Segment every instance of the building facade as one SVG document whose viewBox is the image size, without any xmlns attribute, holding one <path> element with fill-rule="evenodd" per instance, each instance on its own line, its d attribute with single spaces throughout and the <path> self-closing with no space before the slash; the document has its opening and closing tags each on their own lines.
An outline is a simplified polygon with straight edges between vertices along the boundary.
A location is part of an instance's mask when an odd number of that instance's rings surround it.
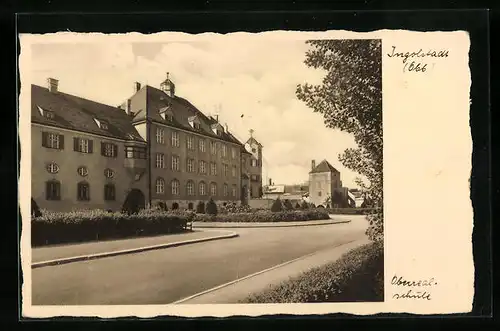
<svg viewBox="0 0 500 331">
<path fill-rule="evenodd" d="M 311 170 L 309 174 L 309 202 L 318 207 L 320 206 L 327 207 L 336 204 L 343 204 L 347 201 L 347 188 L 342 187 L 342 184 L 339 171 L 332 166 L 327 160 L 321 161 L 317 166 L 315 160 L 312 160 L 311 165 Z"/>
<path fill-rule="evenodd" d="M 262 144 L 257 141 L 253 136 L 253 130 L 250 130 L 251 137 L 248 140 L 245 145 L 245 148 L 249 154 L 248 165 L 249 174 L 250 178 L 249 189 L 250 198 L 254 199 L 257 198 L 262 198 L 263 194 L 262 177 L 262 172 L 263 148 Z"/>
<path fill-rule="evenodd" d="M 261 175 L 262 148 L 252 136 L 249 141 L 255 148 L 255 153 L 245 147 L 216 117 L 206 116 L 187 100 L 176 95 L 174 83 L 168 78 L 157 88 L 135 83 L 133 94 L 118 107 L 112 107 L 60 92 L 56 79 L 50 79 L 48 88 L 32 85 L 32 196 L 41 208 L 53 210 L 97 209 L 121 210 L 126 200 L 140 201 L 141 206 L 155 205 L 162 202 L 170 209 L 195 209 L 198 201 L 206 202 L 211 198 L 220 205 L 230 202 L 246 203 L 253 194 L 258 194 Z"/>
<path fill-rule="evenodd" d="M 58 90 L 58 81 L 49 78 L 47 88 L 31 85 L 31 152 L 32 168 L 31 173 L 32 197 L 40 208 L 57 211 L 66 211 L 82 209 L 92 209 L 121 210 L 125 199 L 137 200 L 143 205 L 147 199 L 147 183 L 146 143 L 134 128 L 126 114 L 119 109 L 87 100 L 63 93 Z"/>
</svg>

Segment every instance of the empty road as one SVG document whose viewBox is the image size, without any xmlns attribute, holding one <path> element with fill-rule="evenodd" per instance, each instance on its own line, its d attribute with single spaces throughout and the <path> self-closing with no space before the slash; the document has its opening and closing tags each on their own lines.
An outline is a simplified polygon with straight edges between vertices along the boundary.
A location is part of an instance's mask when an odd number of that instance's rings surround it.
<svg viewBox="0 0 500 331">
<path fill-rule="evenodd" d="M 333 218 L 352 219 L 351 223 L 302 227 L 230 229 L 240 234 L 237 238 L 195 244 L 145 252 L 32 269 L 32 305 L 83 305 L 168 304 L 197 293 L 314 252 L 363 238 L 368 223 L 363 216 L 336 216 Z"/>
</svg>

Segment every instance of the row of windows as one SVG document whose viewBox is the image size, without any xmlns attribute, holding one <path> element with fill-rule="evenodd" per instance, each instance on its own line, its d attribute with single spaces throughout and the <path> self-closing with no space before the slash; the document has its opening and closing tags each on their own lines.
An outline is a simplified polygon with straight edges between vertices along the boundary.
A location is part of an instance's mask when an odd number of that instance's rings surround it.
<svg viewBox="0 0 500 331">
<path fill-rule="evenodd" d="M 61 182 L 54 180 L 46 182 L 46 200 L 61 200 Z M 77 200 L 82 201 L 90 201 L 90 185 L 86 182 L 79 182 L 77 185 Z M 108 201 L 112 201 L 116 200 L 116 189 L 114 185 L 109 183 L 104 185 L 104 200 Z"/>
<path fill-rule="evenodd" d="M 207 191 L 207 186 L 205 182 L 201 181 L 198 185 L 198 194 L 202 196 L 207 195 L 207 192 L 209 192 L 211 196 L 217 196 L 218 194 L 217 184 L 212 182 L 209 186 L 209 191 Z M 237 188 L 236 184 L 231 186 L 231 193 L 229 190 L 229 185 L 224 183 L 223 188 L 222 196 L 229 196 L 230 193 L 232 197 L 236 197 Z M 155 183 L 156 193 L 159 194 L 165 194 L 165 180 L 162 178 L 157 178 Z M 180 183 L 176 178 L 170 182 L 170 189 L 172 195 L 180 195 Z M 186 195 L 190 196 L 194 196 L 196 191 L 195 186 L 195 182 L 191 180 L 186 183 L 185 189 Z"/>
<path fill-rule="evenodd" d="M 64 135 L 50 132 L 42 132 L 42 146 L 48 148 L 64 150 Z M 73 137 L 73 150 L 81 153 L 92 154 L 94 151 L 94 145 L 92 139 Z M 128 146 L 125 148 L 126 158 L 133 158 L 146 159 L 146 147 Z M 101 155 L 116 158 L 118 155 L 118 146 L 115 144 L 107 142 L 101 142 Z"/>
<path fill-rule="evenodd" d="M 49 173 L 55 174 L 59 172 L 60 168 L 58 164 L 54 162 L 48 163 L 46 168 Z M 88 175 L 88 168 L 84 166 L 82 166 L 77 168 L 77 172 L 80 176 L 85 177 Z M 114 176 L 114 170 L 108 168 L 104 170 L 104 176 L 107 178 L 113 178 Z"/>
<path fill-rule="evenodd" d="M 220 143 L 222 157 L 227 157 L 228 152 L 228 148 L 225 144 L 217 142 L 210 141 L 210 150 L 211 154 L 216 155 L 218 147 Z M 157 127 L 156 130 L 156 142 L 160 144 L 165 144 L 165 129 Z M 175 131 L 171 131 L 171 147 L 180 147 L 180 143 L 179 132 Z M 187 136 L 186 141 L 186 146 L 188 150 L 194 150 L 196 149 L 194 136 Z M 198 150 L 201 152 L 206 152 L 206 140 L 202 138 L 198 138 Z M 238 150 L 234 146 L 231 150 L 231 157 L 235 160 L 238 156 Z"/>
<path fill-rule="evenodd" d="M 155 162 L 156 168 L 165 168 L 165 155 L 162 153 L 156 153 Z M 196 160 L 187 157 L 186 162 L 186 171 L 192 173 L 196 172 Z M 178 171 L 180 170 L 180 160 L 179 156 L 173 155 L 171 157 L 171 170 Z M 199 173 L 203 174 L 207 174 L 207 162 L 199 159 L 198 164 L 198 169 Z M 217 163 L 213 162 L 210 162 L 210 175 L 217 175 Z M 229 164 L 222 164 L 222 172 L 224 176 L 229 176 Z M 231 176 L 236 177 L 237 175 L 237 168 L 234 164 L 231 168 Z"/>
</svg>

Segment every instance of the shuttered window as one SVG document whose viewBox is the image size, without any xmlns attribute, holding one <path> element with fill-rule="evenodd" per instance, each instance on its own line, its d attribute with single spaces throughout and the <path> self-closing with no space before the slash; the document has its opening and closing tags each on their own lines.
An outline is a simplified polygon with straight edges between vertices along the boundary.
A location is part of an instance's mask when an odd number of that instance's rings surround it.
<svg viewBox="0 0 500 331">
<path fill-rule="evenodd" d="M 48 132 L 42 132 L 42 146 L 47 148 L 58 149 L 64 149 L 64 136 L 56 133 Z"/>
<path fill-rule="evenodd" d="M 101 142 L 101 155 L 108 157 L 112 157 L 116 158 L 117 157 L 118 147 L 117 145 L 111 143 L 105 142 Z"/>
<path fill-rule="evenodd" d="M 82 138 L 73 137 L 74 147 L 74 151 L 80 152 L 83 153 L 93 153 L 93 140 Z"/>
</svg>

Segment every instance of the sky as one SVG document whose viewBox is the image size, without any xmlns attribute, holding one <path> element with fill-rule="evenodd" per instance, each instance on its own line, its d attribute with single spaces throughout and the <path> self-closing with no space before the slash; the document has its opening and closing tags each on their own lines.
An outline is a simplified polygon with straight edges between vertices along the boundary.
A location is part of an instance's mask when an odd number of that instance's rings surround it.
<svg viewBox="0 0 500 331">
<path fill-rule="evenodd" d="M 232 39 L 231 34 L 224 37 L 197 41 L 133 42 L 79 43 L 61 43 L 37 44 L 32 46 L 32 83 L 45 87 L 48 76 L 59 80 L 59 89 L 63 92 L 115 106 L 120 104 L 133 94 L 134 82 L 158 87 L 168 71 L 171 79 L 176 85 L 176 94 L 187 99 L 207 115 L 219 114 L 219 121 L 228 125 L 229 130 L 244 143 L 249 137 L 249 130 L 254 129 L 254 136 L 263 146 L 263 179 L 266 185 L 270 178 L 276 184 L 297 184 L 307 181 L 313 158 L 318 163 L 325 158 L 340 171 L 343 185 L 352 188 L 356 187 L 354 180 L 359 175 L 342 166 L 337 157 L 347 148 L 356 147 L 352 135 L 325 127 L 322 115 L 314 112 L 295 97 L 295 91 L 298 84 L 308 83 L 320 84 L 325 74 L 322 70 L 309 68 L 304 64 L 305 54 L 309 46 L 302 40 L 289 40 L 264 39 L 257 37 Z"/>
</svg>

